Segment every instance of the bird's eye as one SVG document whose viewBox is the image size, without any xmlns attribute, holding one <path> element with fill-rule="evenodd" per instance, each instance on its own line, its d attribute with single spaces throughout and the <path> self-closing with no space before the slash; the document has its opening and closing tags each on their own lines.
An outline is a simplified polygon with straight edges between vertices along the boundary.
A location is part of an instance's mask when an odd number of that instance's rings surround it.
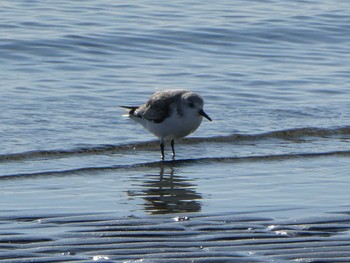
<svg viewBox="0 0 350 263">
<path fill-rule="evenodd" d="M 195 106 L 194 103 L 190 102 L 192 103 L 189 103 L 189 106 L 192 108 Z"/>
</svg>

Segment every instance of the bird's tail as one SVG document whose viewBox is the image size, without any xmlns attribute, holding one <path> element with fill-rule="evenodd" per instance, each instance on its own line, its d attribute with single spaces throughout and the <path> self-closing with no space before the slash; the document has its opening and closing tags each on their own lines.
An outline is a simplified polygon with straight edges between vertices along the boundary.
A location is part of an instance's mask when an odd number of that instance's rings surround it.
<svg viewBox="0 0 350 263">
<path fill-rule="evenodd" d="M 121 106 L 119 107 L 124 108 L 129 110 L 129 115 L 133 115 L 135 111 L 138 107 L 136 106 Z"/>
</svg>

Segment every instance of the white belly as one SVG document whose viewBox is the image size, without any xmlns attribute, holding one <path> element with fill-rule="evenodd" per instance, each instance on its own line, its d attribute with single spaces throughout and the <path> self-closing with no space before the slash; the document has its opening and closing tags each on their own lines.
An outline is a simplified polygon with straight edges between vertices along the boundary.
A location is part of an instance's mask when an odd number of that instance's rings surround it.
<svg viewBox="0 0 350 263">
<path fill-rule="evenodd" d="M 198 114 L 194 115 L 189 115 L 187 114 L 181 117 L 178 116 L 178 114 L 172 114 L 170 117 L 166 118 L 163 122 L 157 123 L 143 119 L 135 120 L 142 124 L 146 129 L 162 140 L 169 140 L 181 138 L 186 136 L 195 131 L 200 125 L 202 120 L 202 116 Z"/>
</svg>

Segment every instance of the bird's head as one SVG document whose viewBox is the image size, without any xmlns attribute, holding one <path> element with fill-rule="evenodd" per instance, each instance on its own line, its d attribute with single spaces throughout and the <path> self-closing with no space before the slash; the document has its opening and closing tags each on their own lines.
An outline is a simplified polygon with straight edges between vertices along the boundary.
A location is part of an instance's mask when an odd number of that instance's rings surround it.
<svg viewBox="0 0 350 263">
<path fill-rule="evenodd" d="M 189 110 L 204 117 L 210 121 L 212 121 L 212 119 L 205 113 L 203 109 L 204 103 L 203 99 L 197 94 L 192 92 L 188 92 L 184 94 L 183 93 L 182 99 L 184 106 Z"/>
</svg>

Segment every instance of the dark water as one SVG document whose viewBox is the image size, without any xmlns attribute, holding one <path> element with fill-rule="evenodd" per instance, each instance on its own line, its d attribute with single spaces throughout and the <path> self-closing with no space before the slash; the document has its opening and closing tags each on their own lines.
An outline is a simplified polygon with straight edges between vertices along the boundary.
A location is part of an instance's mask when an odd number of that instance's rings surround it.
<svg viewBox="0 0 350 263">
<path fill-rule="evenodd" d="M 17 262 L 23 256 L 23 262 L 78 261 L 94 260 L 93 256 L 100 255 L 92 247 L 69 256 L 72 238 L 74 247 L 83 236 L 79 231 L 90 231 L 87 235 L 95 236 L 95 222 L 121 220 L 127 225 L 150 226 L 145 236 L 152 235 L 159 224 L 176 232 L 179 225 L 172 220 L 177 216 L 189 216 L 201 222 L 178 231 L 180 239 L 191 238 L 195 244 L 171 256 L 170 262 L 186 257 L 201 262 L 224 262 L 297 260 L 308 262 L 325 258 L 338 258 L 340 262 L 347 262 L 349 196 L 350 84 L 350 21 L 348 1 L 217 1 L 156 3 L 151 1 L 119 2 L 105 1 L 64 1 L 43 3 L 35 1 L 2 1 L 0 11 L 0 137 L 0 197 L 1 237 L 0 260 Z M 205 100 L 205 109 L 214 122 L 204 122 L 195 134 L 177 143 L 177 160 L 172 161 L 167 147 L 166 163 L 159 162 L 159 143 L 138 125 L 123 117 L 124 111 L 117 106 L 142 104 L 154 91 L 166 88 L 185 88 L 200 93 Z M 217 217 L 228 217 L 238 224 L 246 221 L 235 218 L 237 214 L 248 217 L 246 229 L 255 229 L 255 217 L 268 222 L 258 226 L 264 232 L 261 243 L 256 242 L 258 236 L 246 236 L 240 232 L 227 239 L 236 241 L 240 249 L 227 253 L 225 232 L 231 233 Z M 113 240 L 101 249 L 108 259 L 94 258 L 98 261 L 139 262 L 167 261 L 167 251 L 155 241 L 151 246 L 161 257 L 145 257 L 147 246 L 136 255 L 128 246 L 120 253 L 131 257 L 115 256 Z M 279 235 L 271 234 L 268 227 L 293 218 L 310 223 L 316 232 L 298 233 L 281 244 Z M 209 231 L 214 238 L 207 239 L 200 229 L 209 229 L 211 224 L 220 226 Z M 197 249 L 203 240 L 210 241 L 211 250 Z M 305 255 L 297 242 L 305 242 L 310 249 Z M 276 248 L 269 241 L 290 252 L 272 253 Z M 327 248 L 323 254 L 314 247 L 316 243 Z M 243 245 L 245 239 L 255 244 L 253 249 Z M 35 230 L 43 229 L 37 242 Z M 78 217 L 80 223 L 76 226 L 72 218 Z M 258 253 L 255 246 L 266 249 Z M 62 217 L 65 224 L 55 222 Z M 96 246 L 104 246 L 99 238 Z M 116 239 L 122 234 L 114 231 Z M 34 225 L 38 220 L 45 225 Z"/>
</svg>

